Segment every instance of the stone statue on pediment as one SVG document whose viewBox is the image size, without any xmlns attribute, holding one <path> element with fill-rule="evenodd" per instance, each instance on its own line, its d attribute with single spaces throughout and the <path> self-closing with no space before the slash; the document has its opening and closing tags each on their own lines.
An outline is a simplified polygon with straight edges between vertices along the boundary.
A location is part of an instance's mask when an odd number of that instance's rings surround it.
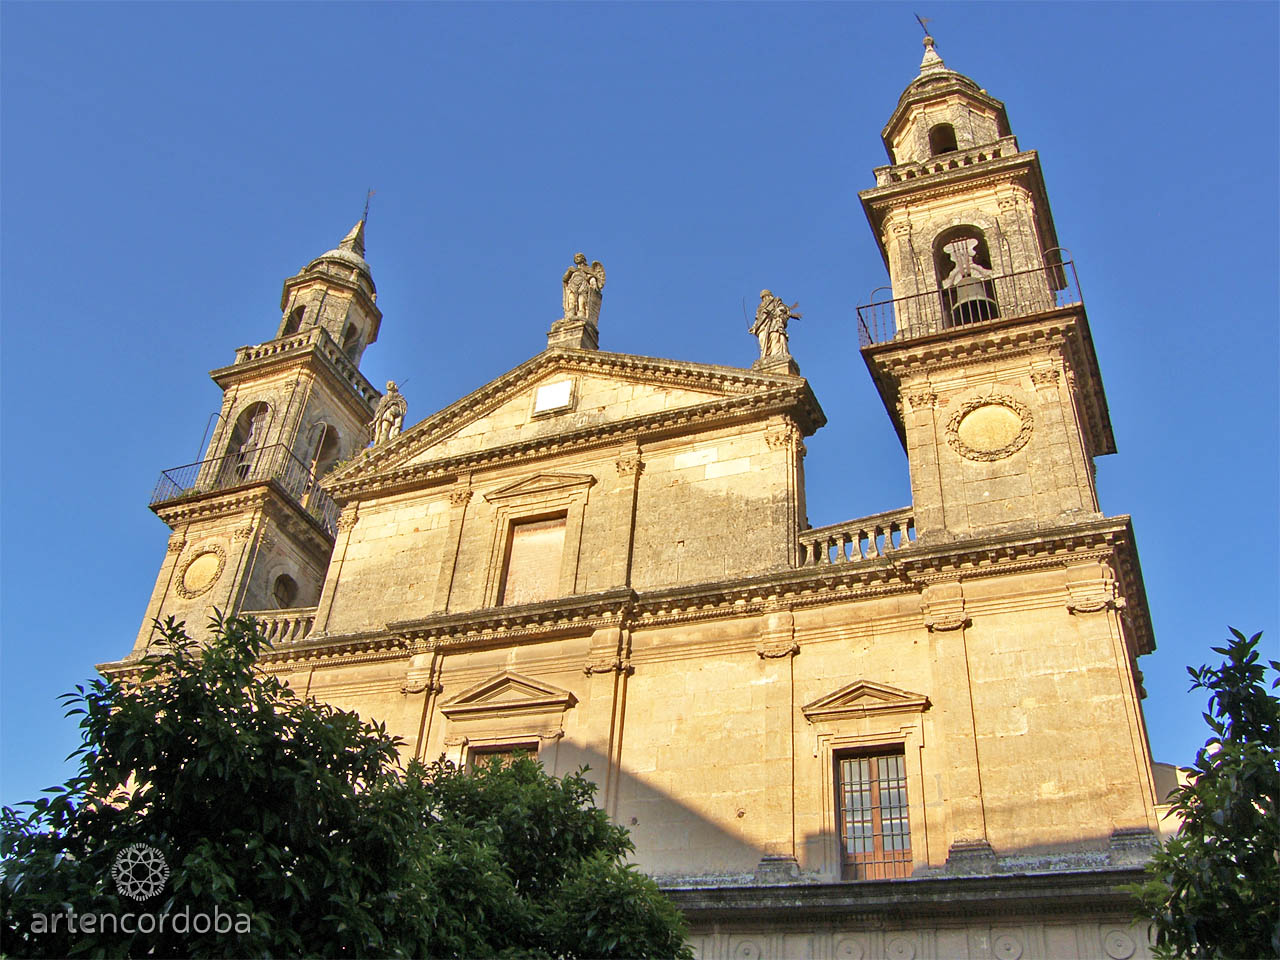
<svg viewBox="0 0 1280 960">
<path fill-rule="evenodd" d="M 761 361 L 776 356 L 789 356 L 787 327 L 789 319 L 799 319 L 803 315 L 796 312 L 797 302 L 788 307 L 782 299 L 766 288 L 760 295 L 761 301 L 756 311 L 755 320 L 749 331 L 759 339 Z"/>
<path fill-rule="evenodd" d="M 386 385 L 386 393 L 380 401 L 375 411 L 371 427 L 372 441 L 374 446 L 380 445 L 400 434 L 407 411 L 407 402 L 394 381 L 388 381 Z"/>
<path fill-rule="evenodd" d="M 596 323 L 599 315 L 603 288 L 606 278 L 605 271 L 600 261 L 594 261 L 589 266 L 585 254 L 577 253 L 574 257 L 574 263 L 565 273 L 562 280 L 564 291 L 564 319 L 577 319 Z"/>
</svg>

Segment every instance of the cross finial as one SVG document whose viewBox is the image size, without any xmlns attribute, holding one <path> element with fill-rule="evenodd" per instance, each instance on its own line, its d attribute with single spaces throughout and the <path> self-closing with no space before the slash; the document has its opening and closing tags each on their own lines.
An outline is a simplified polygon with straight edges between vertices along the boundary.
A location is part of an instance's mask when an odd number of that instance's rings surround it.
<svg viewBox="0 0 1280 960">
<path fill-rule="evenodd" d="M 362 220 L 367 221 L 371 197 L 377 192 L 371 188 L 367 190 L 362 219 Z"/>
<path fill-rule="evenodd" d="M 915 17 L 920 24 L 926 37 L 930 36 L 927 23 L 931 22 L 932 18 L 923 18 L 918 14 L 914 14 Z"/>
</svg>

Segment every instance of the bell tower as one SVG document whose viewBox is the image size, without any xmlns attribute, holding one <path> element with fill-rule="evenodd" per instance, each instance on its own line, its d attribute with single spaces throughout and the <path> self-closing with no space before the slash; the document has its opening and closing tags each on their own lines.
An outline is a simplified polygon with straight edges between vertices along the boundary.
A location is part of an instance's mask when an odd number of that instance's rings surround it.
<svg viewBox="0 0 1280 960">
<path fill-rule="evenodd" d="M 237 349 L 233 363 L 210 372 L 224 396 L 202 461 L 162 472 L 150 506 L 174 531 L 133 652 L 143 653 L 152 636 L 154 619 L 175 616 L 196 636 L 215 607 L 227 614 L 286 609 L 293 614 L 274 625 L 296 639 L 310 628 L 308 610 L 316 605 L 332 550 L 338 510 L 318 481 L 334 466 L 367 446 L 369 425 L 381 394 L 360 374 L 359 365 L 364 349 L 377 338 L 381 317 L 371 270 L 364 258 L 365 222 L 361 219 L 334 249 L 322 254 L 285 281 L 281 300 L 282 316 L 274 339 Z"/>
<path fill-rule="evenodd" d="M 947 68 L 927 35 L 920 73 L 905 89 L 881 135 L 891 163 L 875 170 L 876 186 L 859 194 L 890 275 L 892 298 L 858 307 L 861 351 L 908 454 L 917 531 L 923 541 L 957 539 L 1099 517 L 1092 458 L 1115 451 L 1109 416 L 1074 264 L 1059 245 L 1037 154 L 1019 149 L 1003 104 L 965 76 Z"/>
</svg>

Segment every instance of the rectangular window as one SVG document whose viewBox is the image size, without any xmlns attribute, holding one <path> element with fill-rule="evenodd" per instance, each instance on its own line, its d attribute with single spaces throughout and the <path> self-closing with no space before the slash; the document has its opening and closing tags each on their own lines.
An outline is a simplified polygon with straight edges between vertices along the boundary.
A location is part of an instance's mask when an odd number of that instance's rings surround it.
<svg viewBox="0 0 1280 960">
<path fill-rule="evenodd" d="M 843 880 L 880 879 L 910 876 L 912 866 L 905 760 L 901 753 L 886 755 L 836 755 L 837 812 L 842 848 Z"/>
<path fill-rule="evenodd" d="M 537 761 L 538 755 L 538 748 L 536 744 L 527 744 L 511 745 L 505 744 L 500 746 L 471 748 L 468 755 L 468 767 L 473 768 L 488 765 L 495 762 L 504 767 L 509 766 L 517 756 L 526 755 Z"/>
<path fill-rule="evenodd" d="M 509 530 L 506 559 L 498 603 L 504 605 L 531 603 L 556 598 L 559 594 L 560 573 L 566 529 L 566 515 L 562 514 L 556 517 L 513 523 Z"/>
</svg>

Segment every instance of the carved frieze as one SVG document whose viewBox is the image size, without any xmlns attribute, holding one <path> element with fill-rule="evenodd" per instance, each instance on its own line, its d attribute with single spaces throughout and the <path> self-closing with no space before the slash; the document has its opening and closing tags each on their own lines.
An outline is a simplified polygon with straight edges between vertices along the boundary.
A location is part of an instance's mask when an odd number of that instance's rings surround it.
<svg viewBox="0 0 1280 960">
<path fill-rule="evenodd" d="M 460 487 L 450 491 L 449 496 L 450 503 L 455 506 L 464 506 L 469 503 L 473 495 L 472 489 L 468 487 Z"/>
<path fill-rule="evenodd" d="M 1030 376 L 1033 383 L 1038 386 L 1044 386 L 1056 384 L 1060 378 L 1060 371 L 1056 368 L 1047 368 L 1049 369 L 1037 370 L 1032 371 Z"/>
</svg>

